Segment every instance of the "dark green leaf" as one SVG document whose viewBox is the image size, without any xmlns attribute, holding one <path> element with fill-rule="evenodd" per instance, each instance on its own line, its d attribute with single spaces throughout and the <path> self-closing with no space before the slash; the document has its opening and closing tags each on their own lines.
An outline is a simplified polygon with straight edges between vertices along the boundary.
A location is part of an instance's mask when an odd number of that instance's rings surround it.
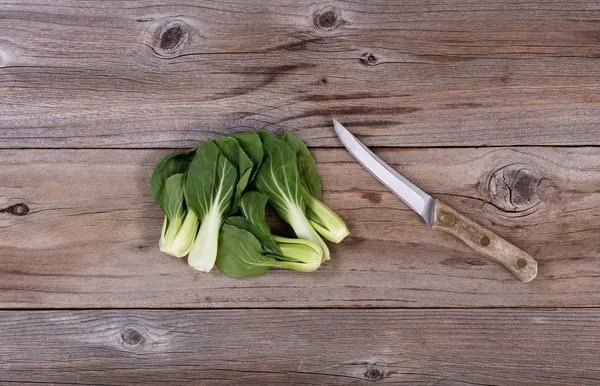
<svg viewBox="0 0 600 386">
<path fill-rule="evenodd" d="M 277 216 L 291 225 L 297 237 L 312 241 L 322 249 L 324 260 L 329 259 L 330 254 L 326 245 L 309 222 L 305 214 L 305 204 L 301 192 L 301 186 L 299 181 L 297 163 L 294 150 L 287 143 L 280 140 L 265 131 L 259 131 L 259 135 L 263 144 L 264 158 L 256 179 L 256 187 L 258 191 L 266 195 Z"/>
<path fill-rule="evenodd" d="M 274 260 L 262 254 L 262 247 L 259 241 L 252 233 L 248 231 L 229 224 L 223 224 L 220 231 L 219 238 L 219 247 L 217 255 L 216 265 L 221 272 L 230 277 L 235 278 L 249 277 L 262 275 L 270 269 L 269 261 Z"/>
<path fill-rule="evenodd" d="M 250 181 L 253 181 L 261 165 L 263 157 L 263 150 L 262 143 L 259 136 L 256 132 L 239 132 L 232 135 L 232 137 L 236 139 L 242 149 L 253 163 L 252 174 L 251 172 Z"/>
<path fill-rule="evenodd" d="M 167 198 L 164 193 L 164 189 L 165 181 L 174 174 L 185 173 L 187 170 L 195 154 L 194 149 L 189 151 L 172 153 L 167 156 L 155 167 L 150 184 L 152 195 L 163 211 L 166 213 Z"/>
<path fill-rule="evenodd" d="M 290 145 L 296 154 L 299 155 L 311 157 L 312 156 L 310 152 L 302 140 L 297 136 L 289 131 L 285 131 L 287 132 L 282 133 L 278 138 L 283 141 Z"/>
<path fill-rule="evenodd" d="M 296 161 L 292 156 L 294 153 L 293 149 L 286 143 L 278 139 L 266 131 L 259 131 L 259 135 L 263 145 L 264 156 L 262 165 L 257 175 L 256 182 L 257 190 L 262 193 L 268 196 L 269 201 L 278 216 L 288 223 L 290 222 L 290 206 L 296 206 L 304 210 L 304 205 L 301 194 Z"/>
<path fill-rule="evenodd" d="M 231 209 L 231 213 L 237 211 L 240 198 L 248 183 L 251 175 L 253 164 L 250 159 L 242 149 L 239 144 L 234 138 L 228 137 L 220 137 L 214 140 L 214 141 L 222 153 L 233 166 L 237 168 L 239 179 L 236 188 L 236 192 L 234 196 Z"/>
<path fill-rule="evenodd" d="M 249 220 L 246 218 L 238 216 L 233 216 L 227 219 L 225 223 L 250 232 L 258 239 L 262 247 L 263 252 L 278 255 L 282 255 L 281 250 L 276 242 L 271 238 L 270 233 L 268 234 L 264 233 Z"/>
<path fill-rule="evenodd" d="M 265 218 L 265 211 L 268 200 L 268 196 L 256 191 L 247 191 L 242 197 L 240 204 L 240 206 L 243 216 L 249 220 L 266 235 L 270 235 L 271 233 Z"/>
<path fill-rule="evenodd" d="M 199 146 L 187 172 L 186 185 L 186 201 L 189 207 L 197 215 L 200 222 L 200 227 L 193 246 L 188 255 L 188 264 L 198 270 L 208 272 L 213 268 L 217 255 L 218 248 L 219 230 L 226 216 L 231 213 L 238 182 L 238 174 L 236 168 L 223 154 L 217 145 L 211 140 L 207 140 Z"/>
<path fill-rule="evenodd" d="M 222 153 L 213 140 L 206 140 L 197 148 L 195 156 L 189 167 L 186 182 L 186 200 L 188 207 L 194 210 L 201 222 L 207 212 L 211 209 L 213 205 L 217 205 L 220 213 L 222 217 L 226 215 L 231 211 L 232 199 L 235 193 L 238 177 L 236 169 Z"/>
<path fill-rule="evenodd" d="M 290 146 L 296 154 L 297 160 L 300 183 L 315 197 L 320 200 L 322 200 L 322 185 L 317 170 L 315 161 L 310 152 L 302 140 L 291 132 L 285 132 L 278 137 Z"/>
<path fill-rule="evenodd" d="M 186 212 L 184 204 L 184 173 L 179 173 L 171 176 L 164 182 L 164 207 L 163 209 L 169 222 L 175 219 L 182 221 L 185 216 Z"/>
</svg>

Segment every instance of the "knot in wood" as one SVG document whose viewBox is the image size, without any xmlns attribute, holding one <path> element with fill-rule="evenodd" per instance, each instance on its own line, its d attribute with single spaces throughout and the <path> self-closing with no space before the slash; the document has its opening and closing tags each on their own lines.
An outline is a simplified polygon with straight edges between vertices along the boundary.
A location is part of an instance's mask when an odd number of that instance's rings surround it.
<svg viewBox="0 0 600 386">
<path fill-rule="evenodd" d="M 131 347 L 136 347 L 144 344 L 145 340 L 144 336 L 134 328 L 125 328 L 121 333 L 121 338 L 124 345 Z"/>
<path fill-rule="evenodd" d="M 332 30 L 338 27 L 340 23 L 340 14 L 339 10 L 333 7 L 329 6 L 317 11 L 314 15 L 314 24 L 319 28 L 325 30 Z"/>
<path fill-rule="evenodd" d="M 180 20 L 171 20 L 160 25 L 156 30 L 153 44 L 155 52 L 159 55 L 168 57 L 177 56 L 188 39 L 188 27 L 186 23 Z"/>
<path fill-rule="evenodd" d="M 496 170 L 491 176 L 489 182 L 489 189 L 494 205 L 508 212 L 523 212 L 536 206 L 544 199 L 542 194 L 544 187 L 543 182 L 548 180 L 538 173 L 524 165 L 518 164 L 511 164 Z"/>
<path fill-rule="evenodd" d="M 7 208 L 0 210 L 0 212 L 10 213 L 10 214 L 18 216 L 23 216 L 29 213 L 30 209 L 27 205 L 23 203 L 12 205 Z"/>
<path fill-rule="evenodd" d="M 376 365 L 372 365 L 374 366 L 369 367 L 365 373 L 364 372 L 364 377 L 368 380 L 374 381 L 378 381 L 384 379 L 385 377 L 385 371 L 380 367 Z"/>
<path fill-rule="evenodd" d="M 162 34 L 160 44 L 160 48 L 164 50 L 171 50 L 179 45 L 181 41 L 183 35 L 183 31 L 180 25 L 176 25 L 169 28 Z"/>
<path fill-rule="evenodd" d="M 370 53 L 365 53 L 361 56 L 360 61 L 363 65 L 369 66 L 373 66 L 377 64 L 378 63 L 378 59 L 377 58 L 374 54 Z"/>
</svg>

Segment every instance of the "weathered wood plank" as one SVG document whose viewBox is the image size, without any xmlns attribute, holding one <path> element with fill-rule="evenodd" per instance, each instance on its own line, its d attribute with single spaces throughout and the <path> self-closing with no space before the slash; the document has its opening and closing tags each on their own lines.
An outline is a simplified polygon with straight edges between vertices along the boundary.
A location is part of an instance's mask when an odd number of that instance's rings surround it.
<svg viewBox="0 0 600 386">
<path fill-rule="evenodd" d="M 382 186 L 343 149 L 319 149 L 314 152 L 324 184 L 326 202 L 346 220 L 352 233 L 345 243 L 331 247 L 332 259 L 316 272 L 307 275 L 291 271 L 273 271 L 261 277 L 247 280 L 232 280 L 215 271 L 207 275 L 190 269 L 184 261 L 159 253 L 157 246 L 163 215 L 152 199 L 147 185 L 154 166 L 168 151 L 162 150 L 0 150 L 0 209 L 13 207 L 0 215 L 0 306 L 5 308 L 168 307 L 341 307 L 554 306 L 599 306 L 600 216 L 600 148 L 519 148 L 435 149 L 379 149 L 379 155 L 426 190 L 535 257 L 539 263 L 539 278 L 526 285 L 516 280 L 508 270 L 479 256 L 452 236 L 427 228 L 419 217 Z M 19 203 L 26 204 L 31 212 L 23 216 L 13 215 Z"/>
<path fill-rule="evenodd" d="M 600 380 L 600 311 L 587 309 L 529 310 L 375 310 L 156 310 L 17 312 L 0 312 L 0 383 L 51 382 L 79 384 L 187 384 L 200 381 L 204 384 L 300 385 L 367 384 L 375 381 L 392 384 L 524 384 L 531 385 L 598 384 Z"/>
<path fill-rule="evenodd" d="M 547 2 L 449 1 L 429 3 L 413 0 L 398 2 L 361 2 L 339 1 L 326 6 L 315 1 L 180 1 L 175 5 L 152 1 L 126 1 L 78 2 L 63 0 L 0 2 L 0 26 L 5 33 L 0 41 L 0 147 L 188 147 L 201 140 L 244 125 L 272 130 L 295 129 L 313 146 L 340 146 L 329 123 L 334 116 L 374 146 L 573 144 L 599 145 L 600 141 L 596 128 L 600 123 L 600 90 L 598 86 L 600 39 L 597 22 L 600 17 L 600 6 L 591 1 Z"/>
</svg>

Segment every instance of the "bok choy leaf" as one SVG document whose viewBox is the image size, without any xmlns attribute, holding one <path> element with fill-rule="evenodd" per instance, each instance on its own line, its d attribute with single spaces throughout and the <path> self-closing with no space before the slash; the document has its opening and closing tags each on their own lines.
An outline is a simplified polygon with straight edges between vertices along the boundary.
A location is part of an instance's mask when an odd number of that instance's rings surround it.
<svg viewBox="0 0 600 386">
<path fill-rule="evenodd" d="M 344 221 L 332 210 L 322 202 L 322 185 L 316 167 L 316 163 L 309 150 L 300 138 L 290 132 L 285 132 L 279 138 L 288 144 L 295 151 L 300 179 L 302 196 L 306 204 L 306 216 L 313 227 L 319 234 L 328 240 L 337 243 L 341 242 L 350 233 Z"/>
<path fill-rule="evenodd" d="M 185 190 L 185 195 L 188 206 L 194 211 L 200 221 L 200 229 L 188 257 L 188 264 L 197 270 L 209 272 L 215 264 L 219 242 L 219 230 L 224 219 L 231 213 L 239 181 L 237 168 L 227 159 L 213 140 L 206 140 L 197 148 L 195 156 L 188 169 Z"/>
<path fill-rule="evenodd" d="M 198 226 L 198 220 L 194 212 L 188 209 L 184 197 L 184 188 L 185 174 L 195 153 L 193 149 L 190 151 L 173 153 L 166 157 L 158 164 L 153 173 L 150 186 L 153 196 L 165 214 L 159 245 L 161 251 L 173 256 L 182 257 L 189 253 L 195 239 Z"/>
<path fill-rule="evenodd" d="M 248 184 L 251 175 L 253 164 L 250 159 L 242 149 L 239 144 L 238 141 L 230 137 L 221 137 L 214 140 L 215 144 L 218 146 L 222 153 L 237 170 L 239 179 L 236 186 L 236 190 L 230 212 L 233 213 L 237 211 L 241 196 Z"/>
<path fill-rule="evenodd" d="M 261 165 L 263 157 L 263 147 L 260 138 L 256 132 L 239 132 L 232 135 L 231 137 L 235 139 L 239 144 L 239 145 L 251 161 L 253 165 L 249 183 L 249 186 L 254 179 Z"/>
<path fill-rule="evenodd" d="M 167 179 L 164 185 L 166 201 L 166 213 L 159 245 L 161 251 L 176 257 L 183 257 L 189 253 L 195 240 L 199 222 L 194 212 L 186 209 L 184 198 L 184 173 L 179 173 L 171 176 Z"/>
<path fill-rule="evenodd" d="M 218 269 L 229 277 L 239 278 L 263 275 L 272 267 L 291 269 L 302 272 L 311 272 L 319 268 L 322 258 L 322 249 L 310 240 L 278 238 L 281 248 L 279 253 L 273 253 L 265 248 L 265 244 L 259 240 L 265 236 L 248 220 L 242 217 L 229 217 L 221 228 L 219 238 L 220 245 L 216 262 Z"/>
<path fill-rule="evenodd" d="M 303 272 L 312 272 L 320 266 L 323 252 L 319 246 L 311 241 L 302 239 L 292 239 L 272 235 L 265 219 L 265 208 L 268 198 L 264 195 L 255 191 L 250 191 L 245 193 L 241 200 L 241 209 L 245 217 L 233 216 L 227 219 L 221 229 L 219 242 L 221 246 L 218 251 L 216 265 L 225 275 L 233 277 L 241 277 L 256 276 L 266 272 L 271 267 L 277 267 L 291 269 Z"/>
<path fill-rule="evenodd" d="M 259 135 L 263 144 L 264 158 L 256 178 L 256 187 L 258 191 L 266 195 L 271 205 L 279 217 L 291 225 L 298 238 L 309 240 L 315 243 L 323 250 L 323 260 L 329 260 L 329 251 L 325 243 L 313 228 L 305 214 L 306 205 L 302 196 L 297 164 L 292 147 L 265 131 L 259 131 Z"/>
</svg>

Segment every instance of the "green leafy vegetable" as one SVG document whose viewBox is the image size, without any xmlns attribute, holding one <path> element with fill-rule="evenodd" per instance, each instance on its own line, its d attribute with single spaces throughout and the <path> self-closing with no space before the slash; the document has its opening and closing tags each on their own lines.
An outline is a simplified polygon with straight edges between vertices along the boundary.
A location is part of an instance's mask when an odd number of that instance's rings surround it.
<svg viewBox="0 0 600 386">
<path fill-rule="evenodd" d="M 259 241 L 252 233 L 248 231 L 229 224 L 223 224 L 219 236 L 219 240 L 220 246 L 216 263 L 218 269 L 226 275 L 233 278 L 239 278 L 257 276 L 261 275 L 267 272 L 271 267 L 268 263 L 271 259 L 263 253 L 262 247 Z"/>
<path fill-rule="evenodd" d="M 319 234 L 328 240 L 337 243 L 341 242 L 350 233 L 344 221 L 332 210 L 322 202 L 322 185 L 316 167 L 316 163 L 310 152 L 302 140 L 290 132 L 285 132 L 279 137 L 285 142 L 290 145 L 296 154 L 298 168 L 302 190 L 302 196 L 306 204 L 306 216 L 313 227 Z"/>
<path fill-rule="evenodd" d="M 256 132 L 239 132 L 232 135 L 232 137 L 238 141 L 239 145 L 248 157 L 253 163 L 252 172 L 250 178 L 250 182 L 253 181 L 261 165 L 263 157 L 263 147 L 260 138 Z"/>
<path fill-rule="evenodd" d="M 223 154 L 213 140 L 206 140 L 197 148 L 195 156 L 188 169 L 185 190 L 187 204 L 196 214 L 200 221 L 200 229 L 188 257 L 188 264 L 198 270 L 209 272 L 215 264 L 219 242 L 219 230 L 225 217 L 231 213 L 234 197 L 239 180 L 236 168 Z"/>
<path fill-rule="evenodd" d="M 196 148 L 185 152 L 176 152 L 164 158 L 155 169 L 150 183 L 153 196 L 165 214 L 159 245 L 162 252 L 179 257 L 188 255 L 188 264 L 198 270 L 209 272 L 215 264 L 226 275 L 232 277 L 247 277 L 260 275 L 275 267 L 307 272 L 317 270 L 323 260 L 329 259 L 329 251 L 319 233 L 329 240 L 338 242 L 349 233 L 342 220 L 322 202 L 322 188 L 314 160 L 308 149 L 298 137 L 286 132 L 278 138 L 264 131 L 237 133 L 231 136 L 206 141 Z M 272 235 L 265 218 L 267 202 L 279 217 L 291 225 L 298 239 Z"/>
<path fill-rule="evenodd" d="M 184 199 L 184 173 L 171 175 L 165 182 L 164 187 L 166 200 L 165 215 L 161 237 L 159 241 L 159 246 L 161 251 L 176 257 L 183 257 L 189 253 L 195 240 L 199 222 L 194 212 L 186 210 Z"/>
<path fill-rule="evenodd" d="M 257 191 L 248 191 L 243 196 L 241 200 L 240 207 L 243 216 L 249 220 L 266 235 L 270 235 L 271 233 L 265 218 L 265 211 L 268 200 L 267 196 Z"/>
<path fill-rule="evenodd" d="M 286 238 L 284 237 L 274 235 L 273 238 L 277 243 L 282 252 L 285 261 L 279 263 L 276 266 L 303 272 L 311 272 L 318 269 L 323 259 L 323 250 L 318 245 L 311 241 L 303 239 Z"/>
<path fill-rule="evenodd" d="M 164 185 L 167 179 L 172 175 L 186 172 L 195 154 L 195 150 L 192 150 L 184 152 L 174 152 L 162 159 L 155 168 L 150 183 L 151 191 L 154 198 L 164 212 L 166 212 L 165 207 L 166 206 L 165 201 Z"/>
<path fill-rule="evenodd" d="M 242 149 L 237 141 L 230 137 L 221 137 L 214 140 L 215 144 L 218 146 L 222 153 L 233 166 L 237 168 L 239 180 L 238 181 L 231 209 L 231 213 L 237 211 L 240 198 L 248 183 L 252 172 L 253 163 Z"/>
<path fill-rule="evenodd" d="M 228 218 L 224 223 L 235 226 L 240 229 L 243 229 L 253 234 L 261 244 L 263 251 L 276 255 L 282 255 L 282 251 L 271 235 L 264 233 L 249 220 L 247 218 L 238 216 L 233 216 Z"/>
<path fill-rule="evenodd" d="M 322 185 L 317 170 L 315 161 L 310 152 L 302 140 L 291 132 L 285 132 L 278 137 L 290 146 L 296 155 L 299 175 L 301 185 L 305 187 L 312 196 L 322 201 Z"/>
<path fill-rule="evenodd" d="M 323 251 L 319 246 L 308 240 L 286 238 L 272 235 L 265 219 L 265 208 L 268 197 L 256 191 L 249 191 L 244 194 L 241 201 L 241 209 L 245 217 L 232 216 L 227 219 L 221 230 L 219 243 L 227 248 L 219 248 L 217 256 L 217 267 L 228 276 L 239 277 L 256 276 L 266 272 L 265 267 L 277 267 L 291 269 L 303 272 L 310 272 L 316 270 L 321 264 Z M 233 246 L 237 249 L 234 253 L 229 249 Z M 259 242 L 260 248 L 259 250 L 254 240 Z M 242 254 L 238 250 L 245 250 Z M 252 234 L 253 238 L 246 233 Z M 237 230 L 230 228 L 234 226 Z"/>
<path fill-rule="evenodd" d="M 151 193 L 165 214 L 159 245 L 160 250 L 173 256 L 180 257 L 188 254 L 194 241 L 198 227 L 198 219 L 192 211 L 188 211 L 184 198 L 184 184 L 185 174 L 195 153 L 191 151 L 173 153 L 163 159 L 156 167 L 151 179 Z"/>
<path fill-rule="evenodd" d="M 311 272 L 317 269 L 320 265 L 322 257 L 322 251 L 319 246 L 307 240 L 293 239 L 281 239 L 282 254 L 273 254 L 265 251 L 259 240 L 252 232 L 234 225 L 230 222 L 231 218 L 221 227 L 219 238 L 220 246 L 216 263 L 219 270 L 229 277 L 238 278 L 257 276 L 264 274 L 272 267 L 286 268 L 302 272 Z"/>
<path fill-rule="evenodd" d="M 289 156 L 294 154 L 294 150 L 286 143 L 264 131 L 260 131 L 259 135 L 263 143 L 264 155 L 263 163 L 256 177 L 256 186 L 258 191 L 268 196 L 269 202 L 279 217 L 291 225 L 298 238 L 309 240 L 315 243 L 323 250 L 323 260 L 329 260 L 329 251 L 324 242 L 311 225 L 305 214 L 305 204 L 301 192 L 298 170 L 295 158 Z"/>
</svg>

